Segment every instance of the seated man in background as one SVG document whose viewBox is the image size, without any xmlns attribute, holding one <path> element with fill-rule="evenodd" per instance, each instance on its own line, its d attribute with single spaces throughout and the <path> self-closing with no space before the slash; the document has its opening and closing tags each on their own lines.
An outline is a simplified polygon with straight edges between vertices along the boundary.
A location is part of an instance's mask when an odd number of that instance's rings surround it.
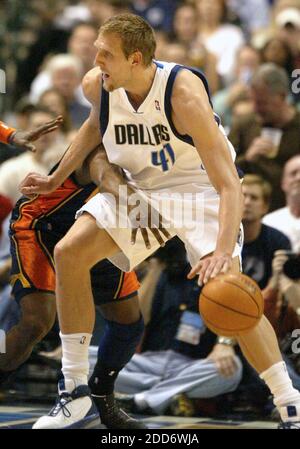
<svg viewBox="0 0 300 449">
<path fill-rule="evenodd" d="M 244 244 L 242 252 L 242 258 L 243 272 L 257 282 L 262 290 L 266 287 L 272 274 L 272 262 L 275 252 L 279 250 L 291 250 L 291 244 L 287 236 L 278 230 L 262 223 L 263 216 L 268 212 L 270 203 L 271 193 L 271 185 L 261 177 L 257 175 L 245 175 L 242 186 L 244 198 L 244 210 L 242 219 L 244 230 Z"/>
<path fill-rule="evenodd" d="M 263 219 L 263 223 L 273 227 L 284 233 L 291 241 L 293 251 L 300 252 L 300 154 L 297 155 L 288 160 L 284 167 L 281 185 L 283 192 L 284 190 L 286 204 L 285 206 L 266 215 Z"/>
<path fill-rule="evenodd" d="M 186 258 L 186 254 L 183 243 L 175 238 L 157 252 L 155 258 L 150 260 L 148 272 L 142 282 L 140 293 L 140 302 L 146 325 L 146 331 L 142 342 L 140 354 L 135 354 L 132 359 L 120 373 L 116 383 L 116 391 L 133 395 L 129 401 L 121 398 L 121 404 L 128 402 L 134 412 L 150 411 L 156 414 L 164 414 L 177 395 L 184 393 L 186 398 L 212 398 L 235 390 L 239 383 L 242 372 L 240 360 L 235 354 L 234 343 L 231 339 L 218 337 L 207 329 L 199 314 L 198 307 L 198 301 L 200 289 L 196 281 L 187 279 L 187 274 L 190 268 Z M 154 297 L 149 290 L 149 286 L 155 286 Z M 191 408 L 190 415 L 195 412 Z"/>
<path fill-rule="evenodd" d="M 251 80 L 250 87 L 251 96 L 254 106 L 255 113 L 242 117 L 234 122 L 229 134 L 229 138 L 237 152 L 237 163 L 244 173 L 252 173 L 260 175 L 271 183 L 273 190 L 271 198 L 270 210 L 274 210 L 284 205 L 284 195 L 281 189 L 281 182 L 282 170 L 286 161 L 300 152 L 300 112 L 288 101 L 289 89 L 289 78 L 285 70 L 271 63 L 267 63 L 260 66 L 254 74 Z"/>
</svg>

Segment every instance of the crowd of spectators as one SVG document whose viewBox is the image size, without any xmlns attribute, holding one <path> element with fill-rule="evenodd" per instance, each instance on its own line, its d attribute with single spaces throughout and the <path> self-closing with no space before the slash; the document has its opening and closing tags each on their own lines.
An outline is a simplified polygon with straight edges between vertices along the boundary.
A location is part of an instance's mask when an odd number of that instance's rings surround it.
<svg viewBox="0 0 300 449">
<path fill-rule="evenodd" d="M 1 119 L 18 128 L 27 129 L 60 114 L 65 118 L 61 130 L 41 138 L 34 156 L 8 145 L 0 145 L 0 228 L 19 195 L 17 188 L 19 182 L 30 170 L 45 173 L 59 160 L 77 130 L 88 116 L 90 107 L 82 92 L 81 81 L 85 73 L 92 68 L 96 50 L 92 43 L 96 40 L 98 27 L 110 16 L 123 12 L 133 12 L 147 19 L 155 30 L 157 41 L 156 58 L 202 69 L 207 78 L 215 111 L 220 117 L 237 153 L 237 163 L 246 175 L 244 184 L 245 206 L 243 221 L 245 228 L 244 271 L 258 282 L 263 290 L 267 312 L 281 342 L 292 332 L 293 325 L 299 327 L 300 293 L 300 281 L 288 278 L 282 268 L 292 252 L 300 254 L 300 0 L 68 0 L 27 0 L 26 5 L 20 0 L 14 0 L 0 4 L 0 15 L 7 18 L 0 21 L 0 67 L 6 73 L 6 94 L 0 93 Z M 181 350 L 178 344 L 174 346 L 182 314 L 178 314 L 175 328 L 169 332 L 168 343 L 161 347 L 155 343 L 147 346 L 150 340 L 151 320 L 151 307 L 164 307 L 161 300 L 172 297 L 174 304 L 169 303 L 168 314 L 177 313 L 184 302 L 178 295 L 170 294 L 174 289 L 185 291 L 186 302 L 192 303 L 180 311 L 194 313 L 196 292 L 192 283 L 182 279 L 177 288 L 170 274 L 171 261 L 167 266 L 161 265 L 147 293 L 145 314 L 149 329 L 142 348 L 146 355 L 150 351 L 165 351 L 152 363 L 167 363 L 174 351 L 180 365 L 198 357 L 211 361 L 218 342 L 212 338 L 203 352 Z M 178 387 L 178 381 L 173 379 L 172 394 L 166 394 L 158 376 L 165 376 L 164 372 L 157 375 L 157 380 L 145 386 L 140 368 L 135 363 L 142 361 L 147 378 L 146 366 L 140 354 L 119 380 L 120 388 L 137 396 L 136 408 L 146 406 L 162 413 L 169 405 L 172 395 L 186 390 Z M 222 384 L 217 380 L 223 369 L 210 371 L 211 395 L 203 395 L 202 376 L 197 372 L 207 365 L 193 365 L 199 380 L 188 398 L 205 398 L 230 391 L 236 387 L 241 378 L 240 359 L 243 365 L 243 383 L 249 386 L 253 379 L 253 374 L 237 349 L 232 349 L 231 360 L 237 360 L 233 377 Z M 0 266 L 0 313 L 1 309 L 1 291 L 9 274 L 4 261 Z M 124 388 L 132 375 L 135 379 L 138 371 L 141 379 L 140 389 Z M 300 364 L 290 367 L 296 387 L 300 386 Z M 150 263 L 146 270 L 150 277 L 154 265 Z M 165 325 L 162 321 L 156 325 L 161 333 Z M 181 370 L 174 369 L 180 378 Z M 254 388 L 261 388 L 254 381 Z M 186 297 L 191 290 L 191 298 Z"/>
</svg>

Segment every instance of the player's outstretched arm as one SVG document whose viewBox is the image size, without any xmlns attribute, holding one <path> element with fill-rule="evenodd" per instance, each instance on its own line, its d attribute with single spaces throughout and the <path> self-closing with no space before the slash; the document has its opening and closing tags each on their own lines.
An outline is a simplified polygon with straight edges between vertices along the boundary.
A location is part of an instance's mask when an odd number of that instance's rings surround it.
<svg viewBox="0 0 300 449">
<path fill-rule="evenodd" d="M 55 130 L 62 124 L 63 120 L 63 116 L 57 116 L 54 120 L 47 122 L 33 130 L 27 131 L 18 130 L 14 128 L 9 127 L 0 121 L 0 142 L 14 145 L 31 151 L 35 151 L 35 146 L 31 143 L 39 139 L 43 135 L 51 132 Z"/>
<path fill-rule="evenodd" d="M 215 277 L 219 272 L 227 272 L 232 266 L 232 254 L 237 240 L 242 214 L 243 200 L 240 182 L 235 166 L 232 160 L 226 139 L 217 125 L 204 86 L 199 78 L 187 70 L 182 70 L 178 75 L 175 82 L 172 97 L 173 120 L 179 134 L 187 134 L 191 136 L 212 184 L 220 196 L 219 223 L 219 231 L 215 250 L 211 256 L 200 261 L 191 271 L 189 276 L 192 277 L 199 273 L 199 283 L 206 283 L 211 277 Z"/>
<path fill-rule="evenodd" d="M 81 166 L 83 162 L 95 147 L 100 144 L 102 139 L 99 127 L 99 123 L 101 88 L 101 73 L 99 68 L 95 68 L 86 74 L 83 80 L 83 89 L 86 97 L 92 105 L 90 116 L 84 123 L 78 132 L 74 140 L 65 154 L 56 170 L 50 176 L 43 176 L 38 174 L 32 173 L 23 180 L 20 186 L 20 190 L 24 195 L 45 194 L 50 193 L 57 189 L 71 173 Z"/>
</svg>

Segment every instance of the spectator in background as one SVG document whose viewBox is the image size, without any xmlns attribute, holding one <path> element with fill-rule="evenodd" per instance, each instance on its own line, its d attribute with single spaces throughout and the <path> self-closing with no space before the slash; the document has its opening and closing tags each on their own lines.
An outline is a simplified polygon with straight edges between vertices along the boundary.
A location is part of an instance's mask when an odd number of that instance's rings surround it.
<svg viewBox="0 0 300 449">
<path fill-rule="evenodd" d="M 84 0 L 83 3 L 88 8 L 90 15 L 90 19 L 95 21 L 99 27 L 111 16 L 123 13 L 130 12 L 132 1 L 130 0 Z"/>
<path fill-rule="evenodd" d="M 53 87 L 59 91 L 67 103 L 68 107 L 68 111 L 71 119 L 71 124 L 73 128 L 79 128 L 88 117 L 90 112 L 90 106 L 82 103 L 79 97 L 78 92 L 83 74 L 80 59 L 72 55 L 65 54 L 67 55 L 57 55 L 50 61 L 48 67 Z"/>
<path fill-rule="evenodd" d="M 300 2 L 298 1 L 294 4 L 299 6 L 293 7 L 291 3 L 291 7 L 284 7 L 282 3 L 282 8 L 277 8 L 277 11 L 275 13 L 275 25 L 277 29 L 279 36 L 284 40 L 285 40 L 290 47 L 296 60 L 295 62 L 295 66 L 299 67 L 300 51 Z M 277 2 L 280 4 L 282 2 Z"/>
<path fill-rule="evenodd" d="M 167 32 L 171 32 L 172 28 L 173 19 L 178 0 L 132 0 L 131 4 L 132 12 L 142 17 L 149 22 L 152 27 L 156 30 L 163 30 Z"/>
<path fill-rule="evenodd" d="M 199 42 L 198 38 L 199 22 L 199 18 L 198 11 L 194 4 L 190 3 L 183 3 L 176 8 L 173 22 L 172 43 L 174 39 L 184 47 L 186 55 L 186 64 L 199 68 L 205 73 L 209 83 L 211 94 L 217 91 L 219 87 L 219 77 L 217 73 L 217 60 L 216 56 L 208 51 L 203 43 Z M 168 55 L 168 46 L 166 46 L 166 52 Z M 173 62 L 181 62 L 174 59 Z"/>
<path fill-rule="evenodd" d="M 234 81 L 227 87 L 215 94 L 213 98 L 214 109 L 217 114 L 221 117 L 223 125 L 230 127 L 232 122 L 232 111 L 234 106 L 241 101 L 251 101 L 250 90 L 250 83 L 252 78 L 260 63 L 260 54 L 255 48 L 249 45 L 244 45 L 238 52 L 234 72 Z"/>
<path fill-rule="evenodd" d="M 66 0 L 43 0 L 45 1 L 25 2 L 22 12 L 15 8 L 15 16 L 9 25 L 11 30 L 14 34 L 14 45 L 12 45 L 14 53 L 10 56 L 17 59 L 17 77 L 14 92 L 14 98 L 16 102 L 29 91 L 32 82 L 36 76 L 41 65 L 47 55 L 52 54 L 65 52 L 67 49 L 67 41 L 70 34 L 70 28 L 66 27 L 66 21 L 63 25 L 55 20 L 62 13 L 67 4 Z M 31 42 L 26 39 L 28 32 L 33 34 Z M 18 47 L 18 53 L 14 50 Z"/>
<path fill-rule="evenodd" d="M 197 39 L 199 28 L 199 15 L 197 9 L 193 3 L 182 3 L 184 4 L 179 4 L 175 11 L 173 21 L 172 36 L 179 42 L 184 45 L 187 50 L 191 49 L 195 43 Z"/>
<path fill-rule="evenodd" d="M 268 0 L 226 0 L 227 6 L 237 15 L 241 22 L 242 27 L 247 35 L 250 36 L 260 30 L 268 26 L 270 21 L 270 6 Z"/>
<path fill-rule="evenodd" d="M 282 181 L 282 189 L 285 194 L 286 202 L 286 206 L 268 214 L 264 218 L 262 222 L 277 229 L 284 233 L 291 241 L 293 251 L 300 253 L 300 153 L 287 161 L 284 167 Z"/>
<path fill-rule="evenodd" d="M 52 88 L 45 91 L 40 97 L 38 105 L 47 109 L 54 113 L 63 117 L 63 122 L 60 129 L 64 133 L 68 133 L 71 129 L 71 120 L 68 108 L 67 102 L 60 92 L 56 88 Z"/>
<path fill-rule="evenodd" d="M 196 4 L 199 14 L 199 41 L 203 43 L 208 51 L 216 56 L 217 60 L 217 72 L 227 86 L 232 80 L 232 75 L 237 52 L 244 45 L 244 37 L 242 31 L 237 26 L 225 23 L 227 10 L 225 0 L 196 0 Z"/>
<path fill-rule="evenodd" d="M 98 35 L 98 27 L 92 23 L 79 23 L 74 27 L 68 40 L 66 52 L 80 60 L 81 68 L 81 80 L 84 74 L 92 68 L 93 68 L 96 51 L 94 43 Z M 30 101 L 33 103 L 37 103 L 42 93 L 49 88 L 53 87 L 53 83 L 48 68 L 51 60 L 53 60 L 52 54 L 46 63 L 44 68 L 33 81 L 30 88 Z M 79 85 L 76 95 L 79 102 L 86 106 L 90 106 L 85 98 Z"/>
<path fill-rule="evenodd" d="M 72 128 L 79 128 L 89 115 L 90 109 L 88 101 L 81 101 L 82 95 L 82 89 L 80 84 L 83 76 L 83 70 L 81 62 L 79 58 L 70 54 L 61 54 L 52 57 L 48 62 L 45 72 L 38 77 L 37 84 L 33 85 L 32 97 L 33 99 L 38 91 L 42 93 L 46 90 L 45 87 L 50 85 L 54 88 L 61 94 L 68 106 L 68 112 L 70 116 Z"/>
<path fill-rule="evenodd" d="M 273 63 L 282 68 L 285 69 L 289 77 L 291 77 L 294 66 L 294 60 L 292 51 L 289 45 L 284 40 L 276 36 L 269 39 L 265 44 L 261 51 L 262 59 L 262 63 Z"/>
<path fill-rule="evenodd" d="M 244 229 L 244 244 L 242 254 L 243 272 L 249 276 L 257 282 L 262 290 L 266 287 L 272 275 L 272 262 L 274 254 L 277 250 L 291 250 L 291 245 L 289 239 L 281 232 L 273 228 L 262 223 L 262 217 L 268 212 L 271 194 L 271 187 L 269 183 L 259 176 L 255 175 L 246 175 L 243 180 L 242 189 L 244 197 L 243 225 Z"/>
<path fill-rule="evenodd" d="M 59 132 L 57 130 L 41 136 L 35 143 L 36 152 L 31 152 L 27 151 L 22 154 L 3 163 L 0 167 L 0 193 L 10 199 L 13 205 L 20 196 L 19 188 L 19 184 L 29 172 L 37 172 L 47 174 L 50 169 L 61 157 L 65 149 L 64 145 L 59 147 L 59 152 L 56 147 L 54 152 L 52 147 L 59 137 Z M 30 128 L 34 128 L 40 126 L 56 117 L 55 114 L 45 109 L 37 108 L 31 113 L 29 123 Z"/>
<path fill-rule="evenodd" d="M 261 51 L 262 55 L 262 61 L 265 63 L 273 63 L 282 68 L 285 69 L 289 77 L 290 83 L 290 92 L 291 98 L 295 103 L 300 101 L 300 95 L 293 88 L 294 81 L 293 72 L 295 68 L 295 59 L 292 50 L 287 42 L 283 38 L 277 37 L 271 37 L 265 44 Z"/>
<path fill-rule="evenodd" d="M 190 65 L 190 61 L 185 47 L 181 43 L 174 41 L 176 42 L 169 43 L 164 47 L 162 55 L 162 60 L 169 62 L 174 62 L 180 64 L 189 66 Z"/>
<path fill-rule="evenodd" d="M 290 264 L 293 259 L 293 264 L 295 264 L 295 258 L 291 257 L 293 253 L 289 251 L 283 250 L 279 250 L 275 252 L 275 255 L 272 262 L 273 275 L 272 279 L 268 286 L 270 290 L 276 290 L 281 292 L 285 299 L 294 310 L 297 311 L 300 317 L 300 269 L 298 269 L 297 276 L 293 279 L 285 274 L 284 269 L 285 263 L 289 261 Z M 271 296 L 274 296 L 271 291 Z M 299 259 L 298 261 L 298 267 L 299 265 Z"/>
<path fill-rule="evenodd" d="M 73 29 L 70 37 L 68 43 L 68 52 L 73 55 L 78 57 L 82 63 L 83 69 L 83 73 L 86 73 L 94 67 L 94 62 L 96 54 L 96 49 L 94 43 L 98 36 L 98 32 L 99 26 L 93 23 L 84 23 L 84 22 L 76 25 Z"/>
<path fill-rule="evenodd" d="M 283 206 L 285 201 L 283 193 L 280 188 L 282 171 L 285 162 L 293 156 L 300 153 L 300 113 L 288 102 L 289 86 L 289 79 L 285 71 L 274 64 L 268 63 L 259 67 L 251 81 L 251 96 L 254 103 L 255 114 L 243 117 L 234 123 L 229 134 L 229 138 L 237 151 L 237 163 L 245 173 L 259 174 L 271 183 L 273 191 L 271 200 L 270 211 Z"/>
<path fill-rule="evenodd" d="M 187 275 L 189 268 L 183 243 L 179 239 L 175 238 L 156 253 L 157 259 L 151 260 L 149 264 L 149 271 L 143 280 L 139 294 L 140 303 L 146 326 L 140 354 L 135 354 L 132 359 L 119 374 L 116 384 L 116 391 L 134 396 L 131 400 L 132 411 L 141 412 L 146 409 L 150 409 L 154 414 L 162 414 L 177 401 L 176 395 L 185 393 L 185 403 L 189 404 L 189 410 L 193 409 L 190 399 L 211 398 L 235 390 L 241 378 L 241 367 L 239 359 L 235 355 L 233 340 L 218 337 L 206 328 L 199 314 L 198 300 L 200 289 L 196 281 L 187 279 Z"/>
</svg>

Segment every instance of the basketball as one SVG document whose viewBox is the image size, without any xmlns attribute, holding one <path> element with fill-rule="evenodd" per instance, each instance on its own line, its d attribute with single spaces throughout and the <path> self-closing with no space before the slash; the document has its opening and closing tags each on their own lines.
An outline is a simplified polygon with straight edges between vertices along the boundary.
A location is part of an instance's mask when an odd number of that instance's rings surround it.
<svg viewBox="0 0 300 449">
<path fill-rule="evenodd" d="M 257 325 L 263 315 L 264 301 L 259 287 L 254 280 L 243 274 L 230 274 L 220 275 L 215 278 L 210 280 L 202 289 L 199 300 L 199 306 L 200 314 L 209 329 L 217 334 L 227 336 L 234 336 L 244 332 L 248 331 Z"/>
</svg>

